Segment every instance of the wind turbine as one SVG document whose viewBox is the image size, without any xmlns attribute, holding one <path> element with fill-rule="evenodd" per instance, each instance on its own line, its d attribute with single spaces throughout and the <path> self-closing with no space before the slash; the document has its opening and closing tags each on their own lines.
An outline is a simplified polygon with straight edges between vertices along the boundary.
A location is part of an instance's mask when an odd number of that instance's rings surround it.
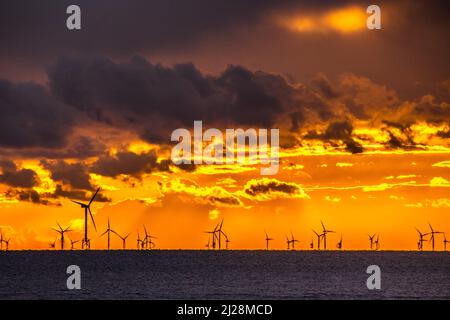
<svg viewBox="0 0 450 320">
<path fill-rule="evenodd" d="M 107 224 L 108 226 L 105 232 L 100 235 L 101 237 L 106 234 L 107 234 L 107 247 L 109 251 L 110 249 L 110 233 L 112 232 L 118 234 L 115 231 L 110 228 L 110 221 L 108 216 L 108 224 Z"/>
<path fill-rule="evenodd" d="M 143 239 L 145 247 L 147 250 L 149 247 L 149 243 L 150 245 L 150 249 L 154 248 L 155 245 L 152 239 L 158 239 L 155 237 L 150 235 L 150 233 L 148 233 L 145 224 L 144 226 L 145 238 Z"/>
<path fill-rule="evenodd" d="M 342 245 L 343 239 L 342 240 L 342 235 L 341 233 L 340 241 L 338 242 L 336 247 L 341 250 L 342 249 Z"/>
<path fill-rule="evenodd" d="M 94 194 L 90 200 L 88 204 L 72 200 L 71 201 L 81 206 L 82 209 L 84 209 L 84 237 L 82 240 L 82 248 L 89 249 L 90 249 L 90 240 L 88 237 L 88 211 L 91 218 L 95 231 L 97 231 L 95 223 L 90 207 L 93 201 L 100 189 L 100 187 L 99 187 Z"/>
<path fill-rule="evenodd" d="M 269 250 L 269 242 L 273 240 L 273 239 L 269 237 L 266 231 L 265 232 L 265 236 L 266 246 L 266 250 Z"/>
<path fill-rule="evenodd" d="M 217 238 L 216 234 L 218 231 L 218 226 L 220 225 L 216 225 L 213 231 L 206 231 L 203 233 L 211 234 L 212 238 L 212 248 L 215 249 L 216 245 L 216 236 Z M 209 238 L 208 240 L 208 245 L 209 243 Z"/>
<path fill-rule="evenodd" d="M 424 237 L 430 234 L 428 233 L 423 234 L 420 230 L 416 228 L 416 230 L 419 234 L 419 236 L 418 249 L 421 250 L 423 249 L 423 242 L 427 240 L 424 239 Z"/>
<path fill-rule="evenodd" d="M 446 247 L 447 243 L 450 243 L 450 241 L 446 239 L 445 232 L 444 234 L 444 242 L 443 240 L 444 246 L 444 251 L 446 251 Z"/>
<path fill-rule="evenodd" d="M 379 250 L 380 249 L 379 238 L 379 234 L 377 234 L 377 237 L 374 243 L 375 243 L 375 250 Z"/>
<path fill-rule="evenodd" d="M 287 249 L 288 250 L 290 250 L 290 247 L 291 241 L 286 234 Z"/>
<path fill-rule="evenodd" d="M 126 239 L 129 237 L 130 233 L 129 233 L 124 237 L 123 237 L 119 234 L 113 230 L 110 230 L 115 234 L 122 240 L 123 248 L 125 251 L 126 247 Z"/>
<path fill-rule="evenodd" d="M 312 230 L 313 232 L 317 237 L 317 241 L 318 245 L 317 244 L 317 249 L 320 250 L 320 247 L 322 234 L 318 234 L 315 230 Z"/>
<path fill-rule="evenodd" d="M 218 235 L 218 239 L 219 251 L 221 248 L 221 236 L 223 233 L 222 228 L 224 220 L 222 217 L 222 220 L 218 229 L 217 228 Z"/>
<path fill-rule="evenodd" d="M 143 248 L 143 240 L 140 239 L 139 229 L 138 231 L 137 229 L 137 248 L 138 250 Z"/>
<path fill-rule="evenodd" d="M 71 243 L 71 250 L 75 249 L 74 248 L 74 245 L 79 242 L 81 241 L 79 240 L 74 240 L 70 239 Z"/>
<path fill-rule="evenodd" d="M 291 236 L 292 250 L 295 250 L 295 242 L 299 243 L 298 242 L 300 241 L 295 239 L 293 234 L 292 233 L 291 231 Z"/>
<path fill-rule="evenodd" d="M 373 241 L 376 234 L 370 235 L 369 233 L 368 238 L 369 236 L 370 246 L 371 251 L 373 248 L 373 243 L 374 243 Z"/>
<path fill-rule="evenodd" d="M 222 232 L 225 238 L 226 246 L 227 251 L 228 249 L 228 244 L 231 242 L 228 237 L 225 233 L 226 232 L 221 231 L 221 234 Z"/>
<path fill-rule="evenodd" d="M 51 249 L 55 249 L 57 238 L 53 241 L 53 242 L 49 244 L 49 248 Z"/>
<path fill-rule="evenodd" d="M 327 233 L 335 233 L 335 231 L 329 230 L 326 229 L 324 224 L 321 220 L 322 227 L 323 229 L 322 233 L 324 246 L 324 250 L 326 250 L 326 237 Z"/>
<path fill-rule="evenodd" d="M 431 234 L 430 240 L 432 243 L 432 249 L 434 252 L 435 246 L 435 234 L 439 234 L 444 232 L 436 231 L 432 228 L 432 227 L 430 223 L 429 222 L 429 226 L 431 230 L 432 231 L 428 234 Z"/>
<path fill-rule="evenodd" d="M 3 241 L 4 243 L 2 231 L 0 229 L 0 250 L 4 249 L 3 248 Z"/>
<path fill-rule="evenodd" d="M 5 251 L 8 251 L 9 250 L 9 246 L 10 238 L 6 239 L 8 240 L 4 239 L 3 238 L 3 242 L 5 243 Z"/>
<path fill-rule="evenodd" d="M 61 226 L 57 221 L 57 224 L 59 228 L 59 230 L 54 228 L 51 229 L 57 232 L 61 235 L 60 242 L 61 240 L 61 250 L 64 250 L 64 233 L 72 231 L 71 229 L 70 231 L 70 226 L 64 229 Z"/>
</svg>

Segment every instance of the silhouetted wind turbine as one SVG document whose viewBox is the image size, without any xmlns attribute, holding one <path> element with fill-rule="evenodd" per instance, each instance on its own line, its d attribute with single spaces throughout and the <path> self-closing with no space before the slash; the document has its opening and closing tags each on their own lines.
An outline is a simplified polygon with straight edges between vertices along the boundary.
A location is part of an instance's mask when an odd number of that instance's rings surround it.
<svg viewBox="0 0 450 320">
<path fill-rule="evenodd" d="M 336 247 L 341 250 L 342 248 L 342 243 L 343 241 L 342 236 L 341 234 L 340 240 L 337 244 L 337 246 Z"/>
<path fill-rule="evenodd" d="M 373 241 L 376 234 L 370 235 L 369 233 L 368 238 L 369 236 L 370 246 L 371 251 L 373 248 L 373 243 L 374 243 Z"/>
<path fill-rule="evenodd" d="M 49 244 L 49 248 L 55 249 L 57 238 L 53 241 L 53 242 Z"/>
<path fill-rule="evenodd" d="M 224 235 L 226 244 L 226 249 L 228 249 L 228 246 L 231 241 L 229 239 L 225 232 L 221 231 L 222 234 Z"/>
<path fill-rule="evenodd" d="M 428 233 L 423 234 L 420 230 L 416 228 L 416 230 L 419 234 L 419 236 L 418 249 L 421 250 L 423 249 L 423 242 L 427 240 L 424 239 L 424 237 L 430 234 Z"/>
<path fill-rule="evenodd" d="M 217 230 L 218 234 L 218 239 L 219 251 L 221 248 L 221 236 L 223 233 L 222 229 L 224 220 L 222 217 L 222 220 L 220 224 L 220 225 Z"/>
<path fill-rule="evenodd" d="M 153 243 L 152 239 L 157 239 L 157 238 L 153 236 L 149 233 L 148 233 L 145 224 L 144 226 L 145 238 L 143 239 L 146 249 L 148 249 L 150 244 L 150 249 L 154 248 L 155 246 L 154 241 Z"/>
<path fill-rule="evenodd" d="M 290 250 L 290 247 L 291 241 L 286 234 L 287 249 L 288 250 Z"/>
<path fill-rule="evenodd" d="M 129 233 L 124 237 L 123 237 L 115 231 L 114 230 L 110 230 L 119 237 L 122 241 L 123 246 L 122 246 L 125 251 L 126 247 L 126 239 L 129 237 L 130 233 Z"/>
<path fill-rule="evenodd" d="M 1 229 L 0 232 L 0 250 L 4 249 L 3 248 L 3 241 L 4 243 L 3 239 L 3 235 Z"/>
<path fill-rule="evenodd" d="M 108 219 L 107 228 L 105 232 L 100 235 L 101 237 L 106 234 L 107 234 L 107 249 L 110 250 L 110 233 L 112 232 L 118 234 L 113 230 L 112 230 L 110 226 L 110 221 L 108 216 Z"/>
<path fill-rule="evenodd" d="M 266 231 L 265 232 L 265 236 L 266 246 L 266 250 L 269 250 L 269 242 L 273 240 L 273 239 L 269 237 Z"/>
<path fill-rule="evenodd" d="M 322 227 L 323 229 L 322 233 L 324 246 L 324 250 L 326 250 L 326 237 L 327 233 L 335 233 L 335 231 L 329 230 L 326 229 L 324 224 L 321 220 Z"/>
<path fill-rule="evenodd" d="M 138 250 L 143 248 L 143 240 L 140 239 L 139 229 L 138 231 L 137 229 L 137 248 Z"/>
<path fill-rule="evenodd" d="M 5 251 L 8 251 L 9 250 L 9 246 L 10 238 L 6 239 L 3 239 L 3 241 L 5 244 Z"/>
<path fill-rule="evenodd" d="M 430 240 L 432 243 L 432 249 L 434 252 L 435 246 L 435 234 L 439 234 L 444 232 L 436 231 L 432 228 L 432 227 L 430 223 L 429 222 L 429 226 L 431 230 L 432 231 L 428 234 L 431 234 Z"/>
<path fill-rule="evenodd" d="M 88 204 L 84 204 L 84 203 L 72 200 L 71 201 L 81 206 L 82 209 L 84 209 L 84 237 L 82 240 L 82 248 L 89 249 L 90 247 L 90 240 L 88 237 L 88 211 L 90 216 L 95 230 L 97 231 L 95 223 L 90 207 L 93 201 L 100 189 L 101 188 L 98 188 L 90 200 Z"/>
<path fill-rule="evenodd" d="M 79 242 L 81 241 L 79 240 L 74 240 L 70 239 L 71 243 L 71 250 L 75 249 L 74 248 L 74 245 Z"/>
<path fill-rule="evenodd" d="M 318 245 L 317 244 L 317 249 L 320 250 L 320 247 L 322 234 L 318 234 L 315 230 L 312 230 L 313 232 L 317 237 L 317 241 Z"/>
<path fill-rule="evenodd" d="M 446 247 L 447 243 L 450 243 L 450 241 L 446 239 L 446 236 L 444 232 L 444 242 L 443 240 L 444 246 L 444 251 L 446 251 Z"/>
<path fill-rule="evenodd" d="M 295 250 L 295 242 L 299 243 L 298 242 L 300 241 L 295 239 L 293 234 L 292 233 L 291 231 L 291 236 L 292 250 Z"/>
<path fill-rule="evenodd" d="M 220 225 L 216 225 L 213 231 L 204 231 L 204 233 L 211 234 L 212 240 L 212 248 L 215 249 L 216 245 L 216 239 L 217 235 L 216 234 L 218 231 L 218 226 Z M 209 244 L 209 239 L 208 242 Z"/>
<path fill-rule="evenodd" d="M 374 243 L 375 243 L 375 250 L 379 250 L 380 249 L 379 238 L 379 234 L 377 234 L 377 237 Z"/>
<path fill-rule="evenodd" d="M 71 229 L 70 231 L 70 226 L 64 229 L 62 228 L 58 222 L 57 223 L 59 230 L 54 228 L 51 228 L 55 231 L 58 232 L 61 236 L 60 240 L 61 242 L 61 250 L 64 250 L 64 233 L 72 231 Z"/>
</svg>

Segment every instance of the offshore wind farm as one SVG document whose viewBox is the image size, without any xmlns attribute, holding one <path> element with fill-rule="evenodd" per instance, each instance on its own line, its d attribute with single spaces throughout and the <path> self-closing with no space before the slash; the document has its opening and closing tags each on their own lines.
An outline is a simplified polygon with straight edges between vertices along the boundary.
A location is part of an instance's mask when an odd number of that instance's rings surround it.
<svg viewBox="0 0 450 320">
<path fill-rule="evenodd" d="M 91 240 L 88 235 L 89 217 L 96 233 L 97 229 L 91 206 L 101 188 L 99 187 L 92 196 L 88 204 L 81 203 L 73 200 L 71 201 L 78 204 L 84 209 L 83 232 L 84 236 L 80 239 L 75 239 L 64 235 L 73 231 L 70 226 L 62 227 L 59 222 L 56 222 L 58 228 L 52 227 L 51 229 L 59 234 L 60 237 L 49 243 L 49 249 L 63 251 L 68 249 L 73 250 L 89 250 L 93 249 L 102 250 L 106 248 L 91 248 Z M 418 242 L 411 245 L 410 251 L 422 251 L 426 250 L 431 251 L 447 251 L 447 245 L 450 241 L 447 240 L 445 232 L 435 230 L 429 222 L 429 232 L 423 234 L 416 226 L 414 229 L 418 234 Z M 306 251 L 311 250 L 320 250 L 327 251 L 327 235 L 336 233 L 336 231 L 328 230 L 325 226 L 324 222 L 320 220 L 322 231 L 319 233 L 312 229 L 313 235 L 308 247 L 307 241 L 303 242 L 303 246 L 300 245 L 300 240 L 295 238 L 294 233 L 290 230 L 289 235 L 285 234 L 287 250 L 296 250 L 296 245 L 298 250 Z M 207 243 L 204 247 L 208 250 L 228 250 L 233 249 L 230 245 L 230 235 L 225 232 L 224 225 L 224 217 L 209 231 L 202 232 L 207 235 Z M 105 231 L 98 236 L 101 237 L 106 236 L 107 240 L 106 250 L 127 250 L 126 245 L 126 241 L 133 233 L 129 232 L 124 236 L 121 235 L 111 227 L 110 218 L 108 217 Z M 142 239 L 138 229 L 136 233 L 136 250 L 147 250 L 158 249 L 155 240 L 158 238 L 148 232 L 146 225 L 143 225 Z M 369 243 L 366 250 L 375 251 L 381 250 L 380 237 L 379 233 L 368 234 Z M 11 237 L 5 238 L 0 227 L 0 250 L 9 252 Z M 270 241 L 275 241 L 275 239 L 269 237 L 266 230 L 264 230 L 265 237 L 260 250 L 270 251 L 269 245 Z M 336 240 L 331 250 L 345 251 L 343 244 L 343 237 L 341 233 L 339 240 Z M 120 246 L 113 248 L 111 244 L 111 235 L 121 240 Z M 81 243 L 80 248 L 75 247 L 77 243 Z M 242 250 L 246 248 L 233 248 L 237 250 Z M 179 249 L 184 249 L 180 244 Z M 316 238 L 316 244 L 314 241 L 314 235 Z M 430 244 L 424 247 L 424 243 Z M 442 242 L 442 246 L 436 245 Z M 59 243 L 59 248 L 55 245 Z M 435 238 L 441 235 L 441 238 Z"/>
<path fill-rule="evenodd" d="M 372 5 L 358 1 L 230 0 L 169 1 L 159 0 L 57 1 L 5 0 L 0 1 L 1 40 L 0 45 L 0 298 L 214 298 L 294 299 L 449 298 L 450 204 L 450 34 L 449 0 L 408 1 L 394 0 Z M 66 280 L 80 269 L 82 289 L 68 289 Z M 376 279 L 373 289 L 367 281 Z"/>
</svg>

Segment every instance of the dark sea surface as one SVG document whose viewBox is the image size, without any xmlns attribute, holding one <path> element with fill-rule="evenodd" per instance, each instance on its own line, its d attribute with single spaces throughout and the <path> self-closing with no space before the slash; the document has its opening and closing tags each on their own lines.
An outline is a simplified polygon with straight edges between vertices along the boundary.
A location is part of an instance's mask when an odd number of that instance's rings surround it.
<svg viewBox="0 0 450 320">
<path fill-rule="evenodd" d="M 283 251 L 198 251 L 156 250 L 148 251 L 64 251 L 32 251 L 0 252 L 0 299 L 450 299 L 450 253 L 438 252 L 371 252 L 345 251 L 341 252 Z M 70 265 L 78 265 L 81 270 L 81 290 L 68 290 L 66 286 L 66 268 Z M 369 276 L 366 272 L 368 265 L 378 265 L 381 269 L 381 290 L 367 290 L 366 281 Z"/>
</svg>

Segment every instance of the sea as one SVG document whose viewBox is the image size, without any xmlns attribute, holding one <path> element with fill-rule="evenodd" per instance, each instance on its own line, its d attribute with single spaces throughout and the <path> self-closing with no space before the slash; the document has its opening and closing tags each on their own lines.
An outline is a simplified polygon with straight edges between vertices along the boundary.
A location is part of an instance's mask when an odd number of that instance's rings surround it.
<svg viewBox="0 0 450 320">
<path fill-rule="evenodd" d="M 56 251 L 18 251 L 0 252 L 0 299 L 243 299 L 351 299 L 450 299 L 450 253 L 444 252 L 368 251 L 250 251 L 224 250 L 220 251 L 204 250 L 164 250 Z M 79 266 L 80 289 L 67 289 L 67 279 L 72 275 L 67 273 L 67 268 L 72 265 Z M 368 290 L 367 281 L 373 275 L 366 272 L 369 266 L 379 266 L 380 289 Z"/>
</svg>

